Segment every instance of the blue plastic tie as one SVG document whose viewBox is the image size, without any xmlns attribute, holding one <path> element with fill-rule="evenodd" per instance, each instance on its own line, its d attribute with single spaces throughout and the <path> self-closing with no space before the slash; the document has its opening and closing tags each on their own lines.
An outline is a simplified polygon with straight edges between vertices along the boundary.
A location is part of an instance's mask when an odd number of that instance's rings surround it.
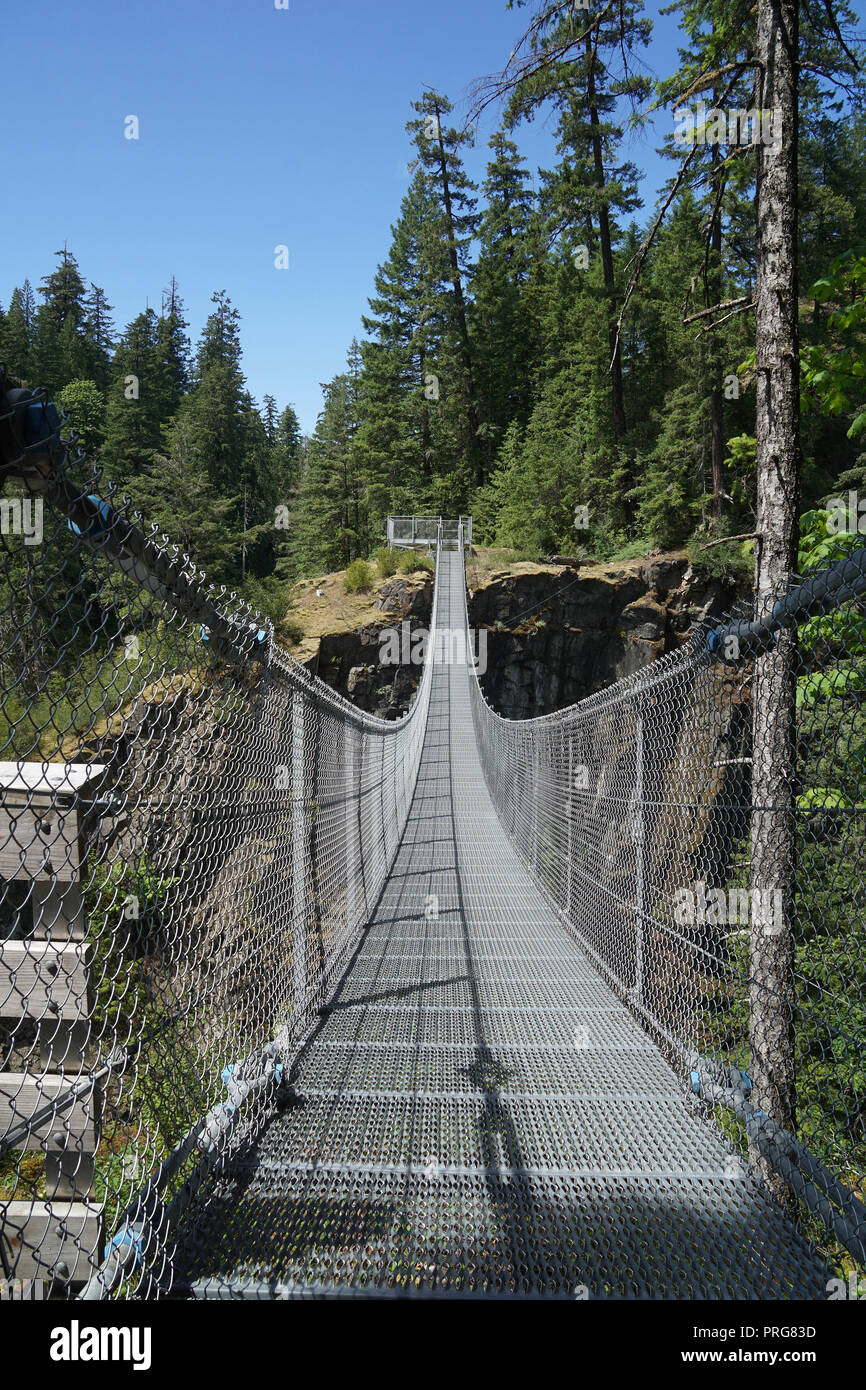
<svg viewBox="0 0 866 1390">
<path fill-rule="evenodd" d="M 90 521 L 85 528 L 81 528 L 69 518 L 66 525 L 75 535 L 91 538 L 99 537 L 110 528 L 112 511 L 109 505 L 94 495 L 88 495 L 87 500 L 91 502 L 97 507 L 98 517 Z"/>
<path fill-rule="evenodd" d="M 142 1263 L 144 1250 L 142 1233 L 132 1228 L 124 1227 L 121 1231 L 117 1232 L 105 1247 L 103 1259 L 108 1259 L 113 1249 L 119 1249 L 125 1245 L 129 1245 L 135 1250 L 136 1264 Z"/>
</svg>

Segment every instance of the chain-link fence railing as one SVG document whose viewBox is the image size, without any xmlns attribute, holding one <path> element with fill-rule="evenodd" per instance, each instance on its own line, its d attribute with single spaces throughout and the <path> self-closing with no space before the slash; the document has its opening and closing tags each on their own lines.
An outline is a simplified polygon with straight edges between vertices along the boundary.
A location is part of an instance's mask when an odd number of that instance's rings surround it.
<svg viewBox="0 0 866 1390">
<path fill-rule="evenodd" d="M 792 588 L 763 624 L 739 614 L 713 631 L 701 627 L 684 648 L 566 710 L 523 722 L 501 718 L 487 705 L 478 681 L 472 683 L 474 719 L 486 778 L 501 820 L 519 854 L 599 970 L 618 992 L 781 1202 L 805 1222 L 841 1261 L 866 1266 L 866 837 L 866 549 L 850 549 L 820 574 Z"/>
<path fill-rule="evenodd" d="M 202 575 L 162 537 L 144 533 L 122 504 L 102 498 L 83 458 L 69 461 L 53 406 L 13 391 L 0 417 L 4 570 L 0 594 L 0 1278 L 47 1281 L 54 1293 L 149 1295 L 171 1287 L 173 1222 L 277 1104 L 289 1066 L 372 911 L 402 833 L 417 773 L 430 690 L 429 664 L 409 713 L 391 724 L 364 714 L 298 665 L 243 603 L 206 587 Z"/>
</svg>

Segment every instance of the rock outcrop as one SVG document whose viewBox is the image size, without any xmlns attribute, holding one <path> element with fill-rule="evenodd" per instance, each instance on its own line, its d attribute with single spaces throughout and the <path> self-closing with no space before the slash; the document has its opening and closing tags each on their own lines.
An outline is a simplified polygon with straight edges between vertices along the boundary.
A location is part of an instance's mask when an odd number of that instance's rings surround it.
<svg viewBox="0 0 866 1390">
<path fill-rule="evenodd" d="M 685 554 L 653 555 L 624 566 L 593 566 L 576 578 L 569 568 L 524 575 L 494 574 L 469 598 L 470 625 L 488 629 L 487 671 L 481 680 L 488 698 L 495 708 L 513 718 L 531 717 L 566 706 L 642 668 L 681 644 L 696 621 L 723 612 L 737 596 L 734 582 L 714 579 L 692 569 Z"/>
<path fill-rule="evenodd" d="M 390 634 L 395 634 L 402 656 L 404 647 L 411 657 L 413 635 L 428 628 L 432 604 L 433 582 L 432 576 L 424 584 L 408 585 L 405 580 L 396 578 L 383 585 L 376 597 L 375 607 L 383 612 L 382 622 L 366 624 L 353 632 L 327 633 L 320 638 L 318 660 L 310 666 L 319 677 L 343 693 L 361 708 L 388 720 L 398 718 L 408 707 L 420 679 L 421 665 L 392 661 L 394 644 Z"/>
<path fill-rule="evenodd" d="M 531 572 L 479 571 L 469 599 L 470 626 L 487 632 L 487 668 L 481 681 L 494 708 L 512 718 L 533 717 L 572 703 L 645 666 L 681 644 L 696 621 L 726 611 L 737 597 L 735 584 L 692 569 L 684 552 L 655 554 L 619 565 L 586 565 L 578 572 L 568 566 L 533 566 Z M 387 635 L 396 628 L 407 651 L 413 635 L 429 623 L 433 579 L 414 587 L 397 577 L 381 588 L 374 604 L 382 613 L 382 623 L 370 623 L 354 631 L 322 635 L 314 671 L 361 707 L 382 717 L 397 718 L 408 706 L 421 675 L 418 664 L 393 664 L 388 655 Z"/>
</svg>

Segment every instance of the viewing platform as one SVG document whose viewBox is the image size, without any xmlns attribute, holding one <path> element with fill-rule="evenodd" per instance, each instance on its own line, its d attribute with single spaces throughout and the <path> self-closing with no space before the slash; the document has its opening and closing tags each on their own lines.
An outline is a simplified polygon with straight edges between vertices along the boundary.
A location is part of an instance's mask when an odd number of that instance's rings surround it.
<svg viewBox="0 0 866 1390">
<path fill-rule="evenodd" d="M 467 551 L 472 551 L 472 516 L 449 518 L 433 516 L 387 516 L 387 544 L 393 548 L 435 549 L 438 531 L 441 526 L 441 544 L 444 549 L 457 549 L 461 523 L 463 528 L 464 545 Z"/>
</svg>

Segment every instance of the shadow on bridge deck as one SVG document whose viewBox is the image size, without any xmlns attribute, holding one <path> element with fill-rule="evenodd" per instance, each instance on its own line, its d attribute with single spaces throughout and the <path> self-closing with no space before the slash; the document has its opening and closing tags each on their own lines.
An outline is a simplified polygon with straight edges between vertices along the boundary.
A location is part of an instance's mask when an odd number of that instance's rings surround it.
<svg viewBox="0 0 866 1390">
<path fill-rule="evenodd" d="M 823 1297 L 829 1271 L 691 1106 L 672 1070 L 568 935 L 513 852 L 487 793 L 475 743 L 466 665 L 437 666 L 420 772 L 408 823 L 391 873 L 355 956 L 292 1077 L 300 1101 L 273 1120 L 183 1228 L 176 1292 L 215 1297 L 314 1295 L 539 1295 L 551 1297 L 762 1298 Z M 462 557 L 444 555 L 439 615 L 443 626 L 463 623 Z"/>
</svg>

